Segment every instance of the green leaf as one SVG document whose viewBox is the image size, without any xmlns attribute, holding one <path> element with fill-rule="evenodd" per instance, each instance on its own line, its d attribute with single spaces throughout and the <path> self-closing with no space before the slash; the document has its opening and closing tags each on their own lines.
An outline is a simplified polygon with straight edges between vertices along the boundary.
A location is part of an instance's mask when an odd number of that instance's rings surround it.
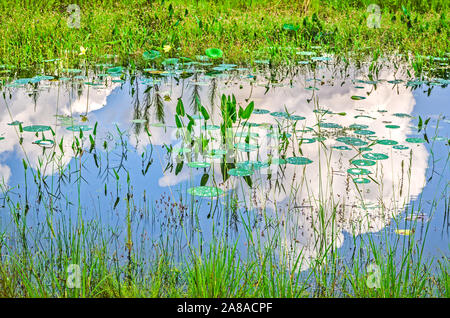
<svg viewBox="0 0 450 318">
<path fill-rule="evenodd" d="M 178 115 L 175 115 L 175 120 L 177 128 L 182 128 L 183 126 L 181 121 Z"/>
<path fill-rule="evenodd" d="M 209 178 L 209 174 L 206 173 L 202 176 L 200 184 L 201 186 L 205 186 Z"/>
<path fill-rule="evenodd" d="M 181 117 L 185 116 L 185 111 L 183 103 L 181 99 L 182 98 L 178 98 L 178 102 L 176 107 L 176 111 L 177 115 L 181 116 Z"/>
<path fill-rule="evenodd" d="M 201 104 L 200 110 L 205 120 L 207 120 L 211 117 L 210 116 L 208 112 L 204 106 L 202 105 Z"/>
<path fill-rule="evenodd" d="M 243 119 L 249 119 L 254 109 L 254 102 L 252 102 L 254 101 L 250 102 L 248 106 L 245 109 L 243 115 Z"/>
<path fill-rule="evenodd" d="M 421 116 L 419 116 L 418 131 L 419 133 L 421 131 L 423 124 L 423 122 Z"/>
</svg>

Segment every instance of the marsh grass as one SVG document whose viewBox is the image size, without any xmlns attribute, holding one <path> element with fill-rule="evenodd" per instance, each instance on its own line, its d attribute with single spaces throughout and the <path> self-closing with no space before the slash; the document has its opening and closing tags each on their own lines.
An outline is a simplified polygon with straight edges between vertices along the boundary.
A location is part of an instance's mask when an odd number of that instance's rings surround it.
<svg viewBox="0 0 450 318">
<path fill-rule="evenodd" d="M 381 29 L 367 28 L 368 6 L 371 1 L 244 1 L 240 0 L 226 1 L 197 1 L 189 3 L 182 1 L 99 1 L 93 0 L 80 3 L 81 28 L 70 28 L 67 23 L 70 13 L 66 10 L 71 1 L 47 1 L 43 2 L 8 0 L 0 3 L 0 16 L 2 27 L 0 31 L 0 63 L 22 68 L 37 67 L 61 63 L 67 68 L 87 61 L 98 63 L 113 61 L 129 66 L 149 64 L 142 59 L 143 52 L 153 49 L 161 52 L 164 58 L 180 56 L 193 58 L 197 55 L 204 55 L 207 48 L 215 47 L 224 50 L 224 61 L 236 63 L 249 62 L 260 59 L 269 59 L 272 64 L 291 63 L 299 58 L 296 53 L 298 49 L 307 50 L 314 46 L 321 46 L 325 52 L 334 52 L 341 55 L 371 55 L 374 47 L 379 50 L 407 54 L 443 56 L 449 49 L 448 42 L 449 18 L 446 14 L 448 7 L 447 1 L 384 1 L 381 5 Z M 58 62 L 43 62 L 51 59 L 62 59 Z M 171 47 L 167 53 L 163 51 L 164 46 Z M 80 46 L 88 49 L 80 52 Z"/>
</svg>

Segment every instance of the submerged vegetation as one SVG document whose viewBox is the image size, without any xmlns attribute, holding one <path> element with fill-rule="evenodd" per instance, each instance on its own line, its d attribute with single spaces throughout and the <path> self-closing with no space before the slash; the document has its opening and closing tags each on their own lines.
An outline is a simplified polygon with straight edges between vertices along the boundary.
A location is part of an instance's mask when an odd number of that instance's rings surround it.
<svg viewBox="0 0 450 318">
<path fill-rule="evenodd" d="M 378 28 L 367 27 L 368 16 L 379 13 L 364 0 L 238 1 L 85 1 L 74 7 L 70 1 L 7 1 L 0 2 L 0 149 L 0 297 L 449 297 L 450 161 L 450 121 L 445 106 L 449 82 L 448 1 L 382 1 Z"/>
<path fill-rule="evenodd" d="M 84 1 L 75 6 L 72 1 L 41 1 L 9 0 L 0 2 L 0 63 L 22 68 L 39 66 L 44 60 L 67 59 L 70 66 L 85 57 L 92 62 L 101 62 L 106 55 L 116 56 L 121 65 L 146 63 L 142 53 L 152 50 L 162 52 L 165 57 L 193 57 L 204 54 L 207 48 L 220 48 L 223 52 L 223 60 L 228 63 L 250 63 L 256 60 L 268 60 L 272 63 L 291 63 L 299 58 L 298 51 L 321 45 L 327 53 L 362 55 L 371 55 L 377 50 L 424 56 L 448 57 L 450 20 L 448 1 L 381 1 L 378 7 L 369 7 L 373 1 L 357 0 L 336 1 L 332 0 L 278 1 L 240 0 L 218 1 L 180 1 L 176 0 L 140 1 L 98 1 L 94 0 Z"/>
</svg>

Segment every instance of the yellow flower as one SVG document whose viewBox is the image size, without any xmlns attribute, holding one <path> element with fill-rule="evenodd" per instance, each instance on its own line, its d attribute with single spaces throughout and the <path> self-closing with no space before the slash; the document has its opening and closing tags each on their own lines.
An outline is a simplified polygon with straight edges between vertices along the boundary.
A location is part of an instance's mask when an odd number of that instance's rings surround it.
<svg viewBox="0 0 450 318">
<path fill-rule="evenodd" d="M 163 46 L 163 50 L 166 54 L 167 53 L 173 48 L 169 45 L 165 45 Z"/>
<path fill-rule="evenodd" d="M 85 55 L 87 48 L 85 48 L 82 46 L 80 46 L 80 51 L 79 55 Z"/>
</svg>

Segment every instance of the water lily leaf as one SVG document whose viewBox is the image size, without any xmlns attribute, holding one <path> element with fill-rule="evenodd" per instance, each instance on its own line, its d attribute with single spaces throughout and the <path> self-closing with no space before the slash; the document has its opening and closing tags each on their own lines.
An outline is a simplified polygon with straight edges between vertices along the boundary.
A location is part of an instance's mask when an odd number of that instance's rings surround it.
<svg viewBox="0 0 450 318">
<path fill-rule="evenodd" d="M 205 52 L 206 56 L 213 59 L 221 58 L 223 55 L 223 51 L 217 48 L 207 48 Z"/>
<path fill-rule="evenodd" d="M 143 54 L 143 58 L 147 60 L 152 60 L 157 58 L 161 56 L 161 53 L 155 50 L 151 50 L 149 51 L 145 51 Z"/>
<path fill-rule="evenodd" d="M 23 127 L 23 131 L 32 132 L 42 132 L 51 130 L 51 128 L 50 126 L 42 125 L 29 125 L 31 126 L 27 126 Z"/>
<path fill-rule="evenodd" d="M 199 186 L 197 187 L 192 187 L 187 190 L 189 194 L 194 195 L 192 196 L 209 197 L 216 197 L 221 195 L 225 192 L 223 190 L 217 187 L 205 186 Z"/>
</svg>

